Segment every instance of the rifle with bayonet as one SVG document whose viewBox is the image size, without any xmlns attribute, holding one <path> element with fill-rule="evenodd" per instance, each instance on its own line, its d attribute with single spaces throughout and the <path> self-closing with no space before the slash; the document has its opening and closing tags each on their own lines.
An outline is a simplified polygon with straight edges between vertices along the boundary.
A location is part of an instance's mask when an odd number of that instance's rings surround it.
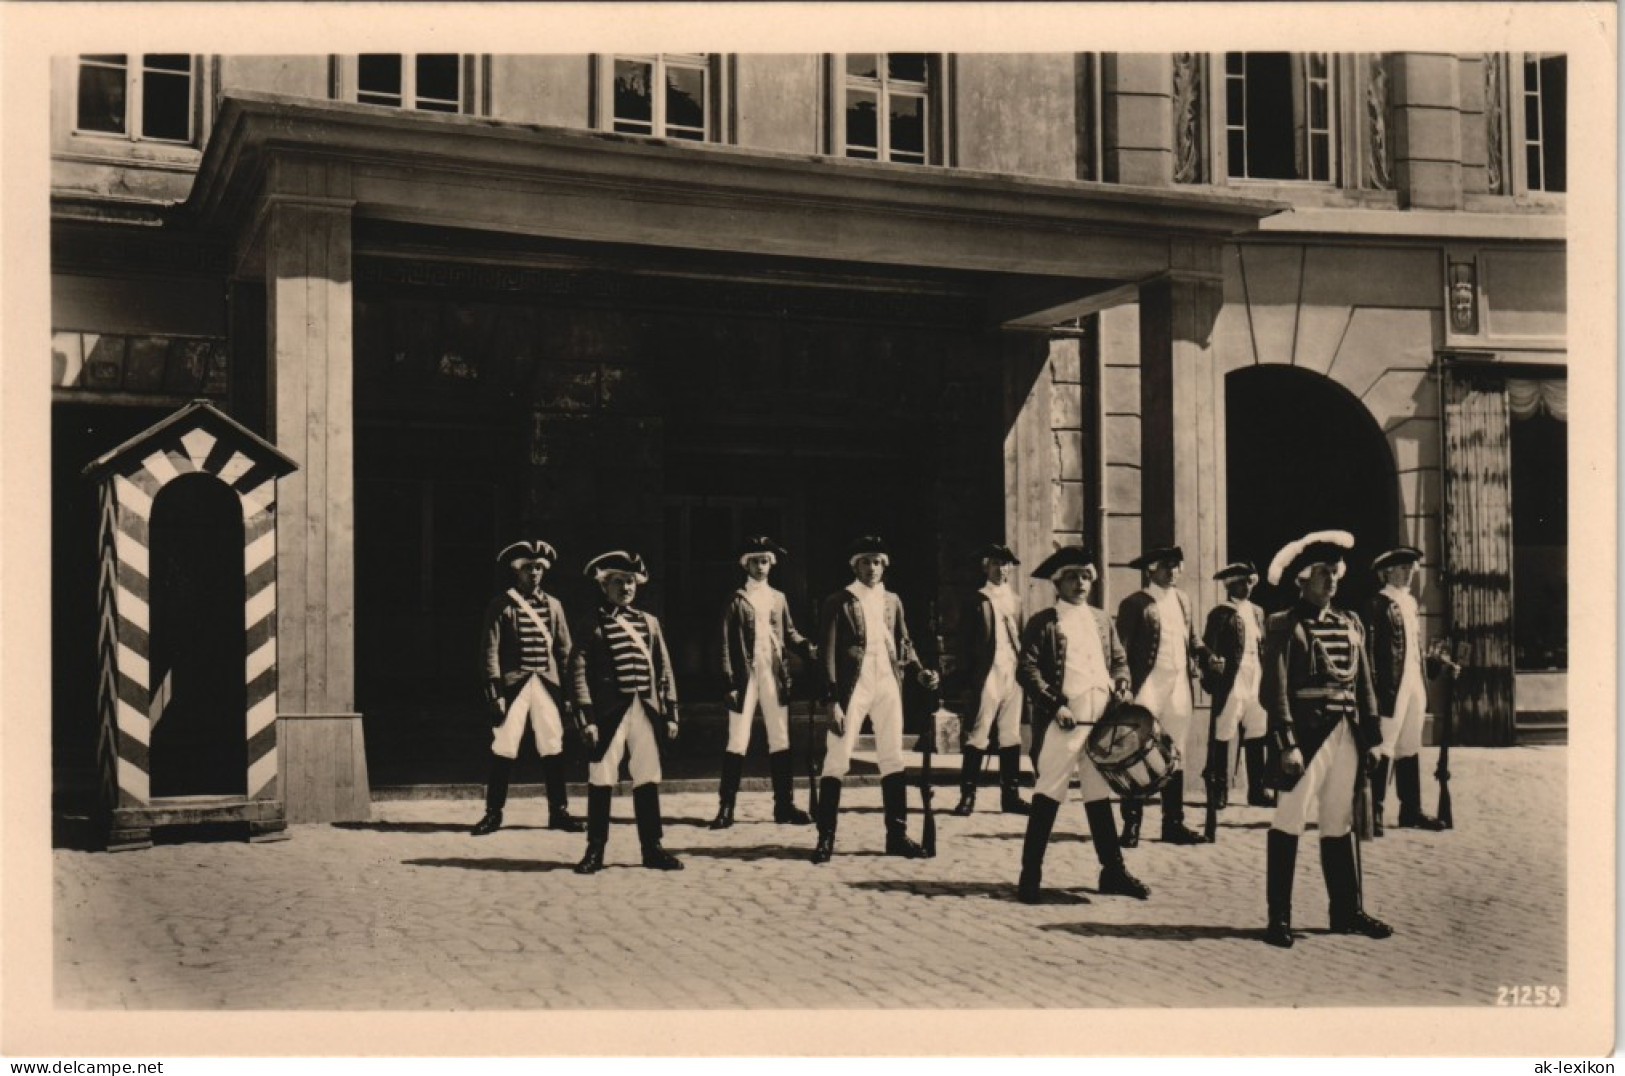
<svg viewBox="0 0 1625 1076">
<path fill-rule="evenodd" d="M 1435 776 L 1439 783 L 1437 819 L 1443 829 L 1453 829 L 1453 815 L 1450 790 L 1449 749 L 1453 732 L 1455 699 L 1458 678 L 1463 666 L 1455 660 L 1448 643 L 1441 639 L 1434 649 L 1432 655 L 1448 672 L 1450 680 L 1446 705 L 1440 721 L 1440 750 Z"/>
</svg>

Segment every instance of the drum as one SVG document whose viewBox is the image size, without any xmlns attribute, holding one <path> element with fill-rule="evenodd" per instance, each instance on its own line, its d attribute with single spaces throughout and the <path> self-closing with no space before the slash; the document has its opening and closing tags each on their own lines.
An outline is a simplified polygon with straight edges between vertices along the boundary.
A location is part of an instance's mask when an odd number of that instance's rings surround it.
<svg viewBox="0 0 1625 1076">
<path fill-rule="evenodd" d="M 1086 740 L 1085 752 L 1114 792 L 1123 797 L 1147 797 L 1159 791 L 1179 766 L 1179 750 L 1146 707 L 1130 703 L 1112 708 L 1096 723 Z"/>
</svg>

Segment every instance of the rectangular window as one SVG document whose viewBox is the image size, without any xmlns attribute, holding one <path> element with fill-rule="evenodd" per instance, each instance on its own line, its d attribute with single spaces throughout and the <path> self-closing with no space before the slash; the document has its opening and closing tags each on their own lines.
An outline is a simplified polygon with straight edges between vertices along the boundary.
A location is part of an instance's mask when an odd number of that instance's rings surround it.
<svg viewBox="0 0 1625 1076">
<path fill-rule="evenodd" d="M 714 138 L 712 58 L 707 54 L 616 55 L 610 59 L 611 129 L 618 132 L 700 141 Z"/>
<path fill-rule="evenodd" d="M 928 54 L 846 54 L 839 67 L 842 77 L 840 96 L 837 147 L 846 157 L 925 165 L 937 156 L 932 135 L 934 125 L 932 63 Z"/>
<path fill-rule="evenodd" d="M 1224 61 L 1225 143 L 1228 174 L 1231 178 L 1331 182 L 1336 172 L 1336 107 L 1333 57 L 1325 53 L 1226 53 Z"/>
<path fill-rule="evenodd" d="M 1533 191 L 1566 192 L 1566 55 L 1526 54 L 1523 61 L 1523 88 L 1522 97 L 1523 143 L 1526 189 Z"/>
<path fill-rule="evenodd" d="M 463 57 L 458 54 L 361 54 L 356 59 L 356 101 L 408 109 L 454 113 L 465 112 L 465 86 Z"/>
<path fill-rule="evenodd" d="M 194 58 L 184 54 L 97 54 L 79 56 L 76 93 L 76 130 L 81 133 L 101 134 L 137 140 L 190 144 L 194 137 Z"/>
</svg>

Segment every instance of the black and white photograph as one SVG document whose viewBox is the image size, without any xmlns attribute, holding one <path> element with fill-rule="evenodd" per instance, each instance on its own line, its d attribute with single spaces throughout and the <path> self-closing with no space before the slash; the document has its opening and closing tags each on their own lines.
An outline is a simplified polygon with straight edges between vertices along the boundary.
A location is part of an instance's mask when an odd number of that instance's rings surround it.
<svg viewBox="0 0 1625 1076">
<path fill-rule="evenodd" d="M 1281 5 L 7 5 L 5 43 L 4 648 L 5 1001 L 0 1050 L 6 1057 L 551 1056 L 1612 1056 L 1616 1031 L 1616 16 L 1611 4 Z"/>
</svg>

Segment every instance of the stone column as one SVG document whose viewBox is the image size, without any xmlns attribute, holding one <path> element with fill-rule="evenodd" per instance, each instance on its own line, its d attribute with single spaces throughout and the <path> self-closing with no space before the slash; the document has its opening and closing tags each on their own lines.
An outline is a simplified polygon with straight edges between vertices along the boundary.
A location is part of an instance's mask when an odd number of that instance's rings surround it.
<svg viewBox="0 0 1625 1076">
<path fill-rule="evenodd" d="M 279 676 L 278 711 L 287 814 L 289 822 L 365 819 L 371 808 L 360 717 L 355 711 L 354 477 L 352 363 L 352 252 L 348 170 L 342 166 L 276 159 L 269 172 L 263 226 L 269 427 L 278 447 L 296 460 L 300 468 L 280 485 L 277 556 Z"/>
<path fill-rule="evenodd" d="M 1400 53 L 1393 56 L 1393 74 L 1396 180 L 1403 207 L 1459 210 L 1464 204 L 1462 102 L 1456 56 L 1447 54 Z"/>
<path fill-rule="evenodd" d="M 1102 58 L 1102 100 L 1103 170 L 1106 182 L 1151 186 L 1170 186 L 1174 176 L 1173 61 L 1172 54 L 1148 53 L 1105 54 Z"/>
</svg>

